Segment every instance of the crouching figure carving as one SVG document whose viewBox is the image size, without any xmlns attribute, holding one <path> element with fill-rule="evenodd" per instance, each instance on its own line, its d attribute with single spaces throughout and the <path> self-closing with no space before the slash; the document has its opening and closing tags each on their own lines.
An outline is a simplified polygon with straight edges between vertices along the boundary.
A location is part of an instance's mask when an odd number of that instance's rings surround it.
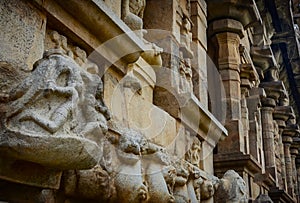
<svg viewBox="0 0 300 203">
<path fill-rule="evenodd" d="M 97 143 L 100 137 L 104 135 L 107 130 L 106 120 L 110 118 L 107 108 L 104 104 L 102 94 L 103 89 L 101 79 L 96 75 L 90 74 L 83 69 L 70 57 L 64 54 L 58 49 L 51 49 L 45 53 L 43 58 L 36 62 L 32 71 L 29 76 L 6 95 L 2 95 L 0 99 L 2 112 L 5 116 L 1 116 L 0 141 L 0 148 L 1 154 L 12 158 L 16 158 L 60 170 L 69 169 L 85 169 L 93 167 L 98 162 L 102 155 L 101 143 Z M 91 131 L 97 131 L 97 137 L 88 136 Z"/>
</svg>

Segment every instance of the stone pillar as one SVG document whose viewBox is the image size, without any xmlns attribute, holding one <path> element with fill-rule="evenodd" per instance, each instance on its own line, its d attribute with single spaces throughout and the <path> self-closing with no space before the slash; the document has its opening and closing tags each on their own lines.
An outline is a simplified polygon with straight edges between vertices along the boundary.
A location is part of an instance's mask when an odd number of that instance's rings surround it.
<svg viewBox="0 0 300 203">
<path fill-rule="evenodd" d="M 297 189 L 296 193 L 298 202 L 300 201 L 300 155 L 298 154 L 296 158 L 296 162 L 297 174 Z"/>
<path fill-rule="evenodd" d="M 191 19 L 193 23 L 192 32 L 193 41 L 192 46 L 192 50 L 194 54 L 194 58 L 192 59 L 193 75 L 193 91 L 196 96 L 203 105 L 208 109 L 207 80 L 207 40 L 206 36 L 207 22 L 206 18 L 207 14 L 206 2 L 203 0 L 191 0 Z"/>
<path fill-rule="evenodd" d="M 298 152 L 297 151 L 298 147 L 296 143 L 297 142 L 293 143 L 293 139 L 297 139 L 296 135 L 299 133 L 299 126 L 295 123 L 294 114 L 287 122 L 287 127 L 284 129 L 283 134 L 284 151 L 285 157 L 286 172 L 287 180 L 287 190 L 290 195 L 295 198 L 295 187 L 294 189 L 295 184 L 296 184 L 294 180 L 296 177 L 296 167 L 295 162 L 296 156 Z"/>
<path fill-rule="evenodd" d="M 262 117 L 263 143 L 265 158 L 265 163 L 266 171 L 270 173 L 275 179 L 276 175 L 276 168 L 275 155 L 274 136 L 273 115 L 273 113 L 275 105 L 275 100 L 272 98 L 266 98 L 262 100 L 262 104 L 263 104 L 261 115 Z"/>
<path fill-rule="evenodd" d="M 277 168 L 278 174 L 278 180 L 280 189 L 282 189 L 287 190 L 286 173 L 285 158 L 284 151 L 284 147 L 282 139 L 282 135 L 283 131 L 286 126 L 286 122 L 292 114 L 293 110 L 291 106 L 276 106 L 274 110 L 273 117 L 273 118 L 276 122 L 278 127 L 278 134 L 279 134 L 277 142 L 277 148 L 279 148 L 275 151 L 280 154 L 279 157 L 276 157 L 280 160 L 275 160 L 280 162 L 279 164 L 279 168 Z"/>
<path fill-rule="evenodd" d="M 293 195 L 296 195 L 297 193 L 297 172 L 296 165 L 295 160 L 296 162 L 296 156 L 299 154 L 297 146 L 294 146 L 294 142 L 291 146 L 290 150 L 291 154 L 291 158 L 292 172 L 292 186 L 294 187 L 294 191 Z"/>
<path fill-rule="evenodd" d="M 249 112 L 249 126 L 250 124 L 249 138 L 250 154 L 260 163 L 263 168 L 263 172 L 264 170 L 264 164 L 265 166 L 264 160 L 262 131 L 261 112 L 261 99 L 265 98 L 266 94 L 263 88 L 252 88 L 250 91 L 250 95 L 247 99 L 248 108 Z"/>
<path fill-rule="evenodd" d="M 245 146 L 243 134 L 243 128 L 241 120 L 241 107 L 240 103 L 241 99 L 240 76 L 240 56 L 239 52 L 240 38 L 242 34 L 243 27 L 241 23 L 232 19 L 224 19 L 222 20 L 218 20 L 213 22 L 210 27 L 213 33 L 218 32 L 215 36 L 218 46 L 218 64 L 219 72 L 224 86 L 225 92 L 226 110 L 226 121 L 225 126 L 228 131 L 229 137 L 223 142 L 219 142 L 219 153 L 228 153 L 245 152 Z"/>
<path fill-rule="evenodd" d="M 249 116 L 248 102 L 247 98 L 250 96 L 249 92 L 253 87 L 255 83 L 258 79 L 258 76 L 253 64 L 249 63 L 245 64 L 242 64 L 240 67 L 241 88 L 241 115 L 243 128 L 243 132 L 245 145 L 245 153 L 248 154 L 250 153 L 249 134 L 250 127 Z"/>
<path fill-rule="evenodd" d="M 292 141 L 292 137 L 290 135 L 286 134 L 283 132 L 284 135 L 283 136 L 284 151 L 285 159 L 286 172 L 287 184 L 287 190 L 290 195 L 292 195 L 294 192 L 292 176 L 292 166 L 291 159 L 290 148 Z"/>
<path fill-rule="evenodd" d="M 265 163 L 266 171 L 270 173 L 274 178 L 277 178 L 277 174 L 275 155 L 275 143 L 274 138 L 275 134 L 273 114 L 275 106 L 276 106 L 278 99 L 282 96 L 285 89 L 283 84 L 282 81 L 278 81 L 277 79 L 269 78 L 270 82 L 264 82 L 260 83 L 260 87 L 263 87 L 266 92 L 267 98 L 263 99 L 262 102 L 263 106 L 262 109 L 262 116 L 263 138 L 263 142 L 265 157 Z"/>
</svg>

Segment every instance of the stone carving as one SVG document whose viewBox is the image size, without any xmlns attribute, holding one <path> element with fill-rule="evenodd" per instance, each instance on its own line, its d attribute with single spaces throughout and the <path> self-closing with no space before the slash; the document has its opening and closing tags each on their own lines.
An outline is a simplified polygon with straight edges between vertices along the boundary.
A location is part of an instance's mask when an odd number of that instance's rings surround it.
<svg viewBox="0 0 300 203">
<path fill-rule="evenodd" d="M 188 192 L 187 185 L 188 180 L 190 173 L 188 162 L 187 162 L 183 160 L 179 160 L 174 163 L 176 170 L 176 175 L 175 181 L 174 196 L 176 200 L 176 202 L 188 202 L 190 201 L 190 197 Z"/>
<path fill-rule="evenodd" d="M 63 176 L 64 186 L 64 191 L 66 195 L 72 198 L 78 198 L 95 199 L 105 201 L 109 199 L 116 194 L 116 189 L 114 185 L 113 179 L 101 166 L 97 165 L 93 168 L 88 170 L 70 171 L 66 171 Z"/>
<path fill-rule="evenodd" d="M 201 199 L 204 200 L 210 199 L 215 193 L 216 188 L 217 186 L 215 182 L 211 180 L 204 180 L 203 183 L 200 188 L 201 192 L 200 195 L 201 193 Z"/>
<path fill-rule="evenodd" d="M 191 197 L 195 196 L 195 200 L 200 202 L 201 198 L 201 193 L 202 189 L 201 188 L 204 183 L 204 181 L 202 177 L 201 176 L 201 172 L 199 168 L 197 167 L 192 167 L 191 165 L 190 169 L 191 171 L 190 184 L 188 184 L 188 186 L 190 197 Z"/>
<path fill-rule="evenodd" d="M 49 39 L 50 42 L 46 43 L 47 50 L 48 49 L 59 49 L 61 50 L 63 54 L 67 55 L 72 58 L 73 58 L 76 63 L 82 68 L 88 72 L 93 74 L 97 74 L 98 72 L 98 66 L 87 59 L 87 55 L 85 51 L 76 46 L 73 46 L 69 44 L 66 37 L 62 35 L 60 35 L 57 31 L 53 31 L 49 30 L 49 33 L 46 38 L 46 42 Z"/>
<path fill-rule="evenodd" d="M 180 45 L 179 50 L 179 56 L 178 61 L 179 59 L 179 72 L 180 76 L 179 87 L 179 93 L 181 93 L 192 92 L 193 88 L 192 83 L 192 75 L 191 60 L 193 57 L 193 53 L 191 49 L 192 38 L 191 27 L 192 25 L 190 20 L 188 17 L 184 16 L 182 20 L 181 33 Z"/>
<path fill-rule="evenodd" d="M 4 151 L 7 156 L 13 157 L 61 169 L 73 169 L 88 168 L 95 165 L 101 156 L 102 152 L 101 147 L 95 142 L 86 138 L 90 132 L 97 131 L 97 137 L 95 141 L 100 137 L 104 135 L 107 130 L 106 122 L 109 117 L 108 110 L 103 101 L 103 89 L 101 79 L 96 75 L 91 74 L 82 69 L 73 59 L 66 55 L 59 49 L 52 49 L 44 53 L 44 57 L 35 63 L 32 73 L 6 96 L 1 98 L 5 111 L 5 116 L 1 118 L 1 144 L 0 149 Z M 67 143 L 65 146 L 59 143 Z"/>
<path fill-rule="evenodd" d="M 273 203 L 273 202 L 269 196 L 265 194 L 261 194 L 255 199 L 254 203 Z"/>
<path fill-rule="evenodd" d="M 178 88 L 179 93 L 183 93 L 192 92 L 193 88 L 192 79 L 192 69 L 189 60 L 183 59 L 182 58 L 177 60 L 179 60 L 179 76 L 180 76 Z"/>
<path fill-rule="evenodd" d="M 193 165 L 199 167 L 200 161 L 201 157 L 200 159 L 201 147 L 201 143 L 199 139 L 197 138 L 195 138 L 193 143 L 192 143 L 191 147 L 188 151 L 185 156 L 185 159 Z"/>
<path fill-rule="evenodd" d="M 244 203 L 248 202 L 247 191 L 246 185 L 244 180 L 239 176 L 239 174 L 232 170 L 228 170 L 224 175 L 218 182 L 218 187 L 216 191 L 216 193 L 214 197 L 215 202 L 240 203 Z"/>
<path fill-rule="evenodd" d="M 146 0 L 122 0 L 122 20 L 133 30 L 142 30 L 143 26 L 143 19 L 142 21 L 144 11 L 146 4 Z"/>
<path fill-rule="evenodd" d="M 112 140 L 114 156 L 113 161 L 115 177 L 114 177 L 117 193 L 113 201 L 120 202 L 156 202 L 160 199 L 165 202 L 169 202 L 172 197 L 169 193 L 163 174 L 165 170 L 163 167 L 168 165 L 168 158 L 165 154 L 163 148 L 150 142 L 138 132 L 127 129 L 122 129 L 119 136 L 115 136 Z"/>
<path fill-rule="evenodd" d="M 143 19 L 144 11 L 146 4 L 146 0 L 130 0 L 129 6 L 130 8 L 130 12 L 138 16 L 142 19 Z"/>
<path fill-rule="evenodd" d="M 182 53 L 182 57 L 185 58 L 189 59 L 193 58 L 193 53 L 191 49 L 192 38 L 191 27 L 192 26 L 191 23 L 190 19 L 188 17 L 184 17 L 182 21 L 181 34 L 181 41 L 180 50 Z"/>
</svg>

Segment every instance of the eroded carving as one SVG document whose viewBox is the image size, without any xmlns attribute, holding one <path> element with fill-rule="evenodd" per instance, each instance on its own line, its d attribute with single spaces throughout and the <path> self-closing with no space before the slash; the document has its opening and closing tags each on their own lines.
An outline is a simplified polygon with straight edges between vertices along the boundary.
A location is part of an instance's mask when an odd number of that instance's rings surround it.
<svg viewBox="0 0 300 203">
<path fill-rule="evenodd" d="M 200 158 L 201 148 L 201 141 L 197 138 L 195 138 L 192 144 L 190 149 L 187 152 L 185 156 L 185 159 L 193 165 L 199 167 L 201 156 Z"/>
<path fill-rule="evenodd" d="M 146 0 L 122 0 L 122 18 L 125 23 L 133 30 L 142 30 L 143 26 L 143 15 L 146 4 Z"/>
<path fill-rule="evenodd" d="M 106 141 L 111 142 L 104 145 L 108 146 L 112 146 L 107 148 L 106 153 L 110 154 L 109 164 L 104 163 L 101 159 L 100 164 L 90 170 L 80 171 L 75 172 L 71 171 L 65 174 L 66 187 L 65 190 L 70 197 L 76 197 L 79 193 L 81 197 L 112 202 L 196 202 L 200 202 L 203 200 L 208 200 L 214 196 L 218 186 L 226 191 L 230 200 L 236 199 L 243 200 L 242 195 L 244 191 L 240 181 L 243 181 L 237 173 L 228 171 L 221 180 L 213 176 L 207 174 L 196 166 L 183 159 L 179 159 L 167 153 L 164 148 L 153 143 L 147 139 L 139 132 L 125 128 L 119 128 L 109 132 Z M 76 192 L 77 188 L 86 187 L 80 190 L 80 192 Z M 90 177 L 94 181 L 87 181 Z M 99 189 L 98 194 L 94 188 Z M 104 196 L 101 191 L 106 191 Z M 193 149 L 199 149 L 194 146 Z M 201 143 L 196 141 L 195 144 Z M 103 157 L 107 157 L 104 153 Z M 86 188 L 91 188 L 89 191 Z"/>
<path fill-rule="evenodd" d="M 1 117 L 4 128 L 1 129 L 2 139 L 1 147 L 5 152 L 7 156 L 15 157 L 25 160 L 57 168 L 85 168 L 90 167 L 96 164 L 102 153 L 100 148 L 97 143 L 85 138 L 91 131 L 97 131 L 97 136 L 100 137 L 104 135 L 107 130 L 106 122 L 109 117 L 109 112 L 103 101 L 103 89 L 101 79 L 96 75 L 90 74 L 83 69 L 70 57 L 66 55 L 59 49 L 51 49 L 45 53 L 43 58 L 36 62 L 32 72 L 28 77 L 9 93 L 7 97 L 1 99 L 5 104 L 5 117 Z M 63 146 L 62 142 L 68 144 Z"/>
<path fill-rule="evenodd" d="M 244 203 L 248 202 L 247 191 L 246 184 L 244 180 L 239 176 L 239 174 L 232 170 L 228 170 L 224 175 L 219 181 L 218 189 L 216 190 L 216 194 L 214 197 L 215 202 L 219 202 L 238 203 Z"/>
</svg>

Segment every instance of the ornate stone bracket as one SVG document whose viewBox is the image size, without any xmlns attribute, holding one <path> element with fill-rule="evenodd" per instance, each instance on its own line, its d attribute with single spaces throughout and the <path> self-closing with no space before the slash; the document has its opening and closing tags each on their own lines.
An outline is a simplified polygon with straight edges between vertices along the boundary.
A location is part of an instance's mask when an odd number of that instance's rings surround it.
<svg viewBox="0 0 300 203">
<path fill-rule="evenodd" d="M 110 117 L 108 110 L 103 101 L 103 85 L 101 79 L 97 75 L 89 73 L 78 65 L 72 58 L 64 54 L 62 49 L 52 49 L 45 52 L 43 58 L 36 62 L 32 71 L 26 79 L 14 88 L 6 95 L 1 95 L 1 111 L 2 111 L 0 135 L 0 143 L 1 159 L 18 160 L 35 163 L 47 168 L 49 167 L 58 171 L 68 169 L 85 169 L 93 167 L 102 156 L 102 152 L 101 139 L 107 131 L 107 121 Z M 8 171 L 0 170 L 1 177 L 10 180 Z M 36 185 L 30 180 L 16 180 L 26 183 Z"/>
</svg>

